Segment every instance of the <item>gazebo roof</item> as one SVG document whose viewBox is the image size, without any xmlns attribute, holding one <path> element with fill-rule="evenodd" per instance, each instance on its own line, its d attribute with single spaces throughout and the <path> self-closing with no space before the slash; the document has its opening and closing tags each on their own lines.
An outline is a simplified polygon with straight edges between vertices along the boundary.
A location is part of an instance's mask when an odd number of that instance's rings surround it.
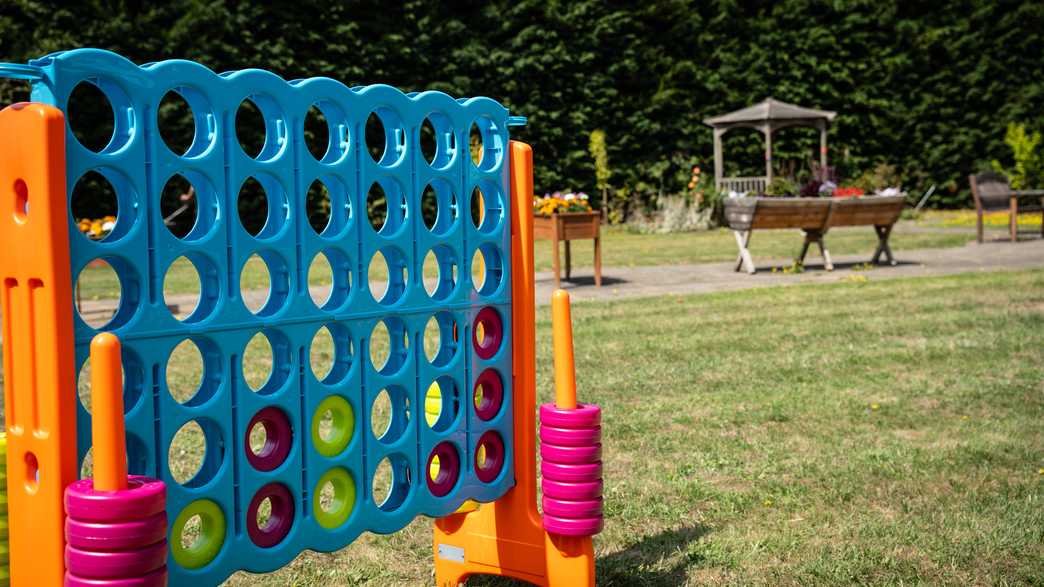
<svg viewBox="0 0 1044 587">
<path fill-rule="evenodd" d="M 803 107 L 777 100 L 770 97 L 754 105 L 730 113 L 704 119 L 703 123 L 716 128 L 726 128 L 736 126 L 750 126 L 755 124 L 776 121 L 784 122 L 789 121 L 807 121 L 822 120 L 831 121 L 837 116 L 836 112 Z"/>
</svg>

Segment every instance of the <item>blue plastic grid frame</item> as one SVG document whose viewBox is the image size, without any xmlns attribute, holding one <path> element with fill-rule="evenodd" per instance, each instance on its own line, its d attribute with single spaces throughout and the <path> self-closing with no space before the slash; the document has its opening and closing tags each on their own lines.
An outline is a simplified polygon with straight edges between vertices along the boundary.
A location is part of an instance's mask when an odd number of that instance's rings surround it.
<svg viewBox="0 0 1044 587">
<path fill-rule="evenodd" d="M 175 60 L 137 66 L 114 52 L 79 48 L 30 62 L 43 74 L 33 84 L 32 99 L 65 110 L 71 93 L 83 81 L 99 87 L 112 105 L 115 124 L 112 140 L 97 153 L 82 146 L 67 126 L 66 166 L 69 197 L 80 178 L 90 170 L 102 174 L 116 190 L 119 212 L 112 234 L 99 242 L 83 236 L 70 216 L 71 271 L 74 281 L 91 260 L 104 259 L 117 272 L 122 290 L 119 306 L 107 329 L 123 341 L 129 468 L 132 473 L 156 476 L 167 482 L 169 522 L 191 503 L 204 498 L 217 503 L 225 518 L 224 540 L 216 557 L 200 568 L 188 569 L 168 557 L 171 584 L 216 584 L 238 569 L 264 573 L 285 565 L 303 550 L 332 551 L 351 543 L 362 531 L 389 533 L 406 526 L 416 515 L 443 516 L 470 499 L 487 502 L 502 496 L 514 483 L 512 455 L 510 232 L 507 109 L 487 97 L 456 100 L 440 92 L 404 93 L 385 85 L 350 88 L 326 77 L 287 81 L 270 72 L 255 69 L 217 74 L 195 62 Z M 260 488 L 274 482 L 284 485 L 294 500 L 293 523 L 286 537 L 267 549 L 254 544 L 247 529 L 249 504 Z M 260 471 L 247 460 L 245 439 L 251 418 L 267 407 L 278 407 L 293 428 L 289 454 L 273 471 Z M 351 405 L 355 424 L 348 445 L 330 457 L 319 453 L 310 435 L 318 406 L 333 395 Z M 348 518 L 334 529 L 321 526 L 313 511 L 319 478 L 337 467 L 350 473 L 357 497 Z M 188 234 L 179 239 L 164 227 L 159 197 L 165 183 L 179 173 L 196 188 L 199 216 Z M 172 153 L 158 132 L 157 107 L 168 91 L 177 91 L 193 109 L 196 136 L 185 154 Z M 201 299 L 189 316 L 180 321 L 167 309 L 162 290 L 167 267 L 184 255 L 200 273 Z M 173 348 L 191 338 L 204 358 L 201 388 L 181 404 L 167 391 L 166 365 Z M 174 480 L 168 466 L 168 446 L 179 429 L 194 419 L 206 435 L 206 452 L 199 473 L 182 485 Z M 461 457 L 460 479 L 444 497 L 433 496 L 426 483 L 428 455 L 441 442 L 449 442 Z M 236 204 L 240 186 L 251 176 L 265 185 L 270 210 L 265 227 L 254 237 L 239 223 Z M 268 300 L 255 315 L 240 296 L 240 270 L 255 253 L 265 261 L 273 284 Z M 243 151 L 235 134 L 235 115 L 248 97 L 263 111 L 267 138 L 256 159 Z M 246 344 L 260 331 L 273 349 L 273 373 L 256 393 L 245 382 L 241 364 Z M 471 395 L 477 376 L 494 368 L 504 385 L 503 407 L 488 422 L 478 417 Z M 502 318 L 503 341 L 493 357 L 483 361 L 471 343 L 476 315 L 489 306 Z M 507 445 L 502 471 L 486 484 L 475 475 L 476 442 L 492 429 Z M 306 191 L 317 178 L 329 189 L 332 213 L 328 227 L 318 235 L 306 219 Z M 331 140 L 324 156 L 317 160 L 304 144 L 303 121 L 313 104 L 323 111 Z M 319 253 L 325 254 L 335 272 L 330 298 L 318 307 L 308 292 L 308 268 Z M 409 403 L 409 419 L 397 409 L 382 440 L 370 431 L 371 406 L 382 388 L 390 391 L 393 404 Z M 325 326 L 334 338 L 334 367 L 321 381 L 308 365 L 312 339 Z M 456 415 L 428 426 L 424 417 L 425 391 L 437 379 L 444 390 L 444 406 L 457 402 Z M 376 232 L 366 220 L 366 193 L 376 181 L 388 195 L 389 220 Z M 367 268 L 379 250 L 390 263 L 388 294 L 382 301 L 371 296 Z M 372 331 L 383 320 L 394 342 L 384 368 L 372 365 L 367 348 Z M 366 148 L 364 130 L 371 112 L 381 117 L 386 133 L 385 157 L 375 162 Z M 374 503 L 370 484 L 378 464 L 387 457 L 393 465 L 394 484 L 384 505 Z M 442 327 L 442 349 L 430 363 L 423 348 L 424 327 L 434 315 Z M 428 250 L 440 257 L 440 285 L 430 297 L 420 276 Z M 421 218 L 421 194 L 431 184 L 439 195 L 438 219 L 430 231 Z M 76 364 L 82 368 L 94 330 L 75 313 Z M 420 127 L 426 118 L 434 125 L 438 151 L 430 165 L 420 152 Z M 78 456 L 82 461 L 90 444 L 90 414 L 78 404 Z M 471 279 L 474 252 L 482 250 L 487 271 L 486 284 L 477 290 Z M 477 166 L 469 155 L 469 132 L 474 123 L 483 135 L 483 158 Z M 468 218 L 474 187 L 483 190 L 484 216 L 478 228 Z M 456 399 L 445 392 L 451 381 L 456 386 Z"/>
</svg>

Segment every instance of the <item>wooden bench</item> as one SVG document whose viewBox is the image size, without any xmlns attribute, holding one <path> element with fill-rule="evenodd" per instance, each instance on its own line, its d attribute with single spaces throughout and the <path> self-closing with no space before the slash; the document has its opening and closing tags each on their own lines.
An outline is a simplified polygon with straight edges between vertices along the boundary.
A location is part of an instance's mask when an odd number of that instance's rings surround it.
<svg viewBox="0 0 1044 587">
<path fill-rule="evenodd" d="M 736 271 L 743 269 L 751 275 L 756 271 L 749 249 L 752 232 L 758 229 L 801 229 L 804 233 L 804 242 L 796 263 L 802 264 L 812 243 L 819 247 L 827 271 L 833 270 L 833 265 L 823 239 L 830 228 L 845 226 L 873 226 L 878 238 L 878 244 L 871 261 L 877 264 L 883 254 L 890 265 L 896 264 L 888 243 L 892 228 L 900 216 L 905 200 L 904 196 L 872 196 L 862 198 L 840 199 L 816 198 L 731 198 L 725 201 L 725 215 L 728 226 L 733 230 L 739 250 L 736 267 Z"/>
</svg>

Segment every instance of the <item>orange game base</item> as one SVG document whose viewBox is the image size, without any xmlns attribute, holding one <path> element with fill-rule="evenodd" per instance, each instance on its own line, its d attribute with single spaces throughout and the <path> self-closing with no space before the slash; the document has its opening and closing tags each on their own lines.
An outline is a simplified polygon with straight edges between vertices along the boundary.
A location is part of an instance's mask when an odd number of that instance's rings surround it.
<svg viewBox="0 0 1044 587">
<path fill-rule="evenodd" d="M 514 360 L 514 440 L 516 484 L 505 496 L 472 512 L 455 514 L 436 520 L 434 528 L 435 583 L 441 587 L 457 586 L 471 575 L 483 574 L 513 577 L 538 585 L 559 586 L 595 585 L 593 541 L 590 537 L 566 537 L 546 534 L 536 504 L 535 314 L 532 211 L 532 149 L 524 143 L 511 141 L 512 247 Z"/>
</svg>

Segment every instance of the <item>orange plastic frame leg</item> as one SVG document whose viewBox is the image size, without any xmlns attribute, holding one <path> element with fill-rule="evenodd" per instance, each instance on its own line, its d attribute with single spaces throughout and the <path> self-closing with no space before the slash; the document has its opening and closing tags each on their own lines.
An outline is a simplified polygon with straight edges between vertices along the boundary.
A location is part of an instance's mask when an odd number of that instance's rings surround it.
<svg viewBox="0 0 1044 587">
<path fill-rule="evenodd" d="M 0 255 L 0 303 L 2 310 L 6 417 L 11 579 L 14 586 L 61 586 L 64 572 L 64 523 L 63 490 L 76 476 L 75 369 L 73 355 L 72 299 L 65 178 L 64 117 L 58 109 L 37 103 L 21 103 L 0 110 L 0 244 L 0 251 L 20 253 Z"/>
<path fill-rule="evenodd" d="M 455 514 L 436 520 L 434 528 L 435 576 L 439 587 L 456 586 L 472 574 L 509 576 L 539 585 L 581 586 L 594 584 L 594 558 L 591 538 L 566 538 L 548 535 L 543 529 L 536 502 L 536 455 L 535 320 L 532 207 L 532 150 L 528 145 L 513 140 L 510 145 L 513 293 L 514 449 L 516 485 L 501 498 L 472 512 Z"/>
</svg>

